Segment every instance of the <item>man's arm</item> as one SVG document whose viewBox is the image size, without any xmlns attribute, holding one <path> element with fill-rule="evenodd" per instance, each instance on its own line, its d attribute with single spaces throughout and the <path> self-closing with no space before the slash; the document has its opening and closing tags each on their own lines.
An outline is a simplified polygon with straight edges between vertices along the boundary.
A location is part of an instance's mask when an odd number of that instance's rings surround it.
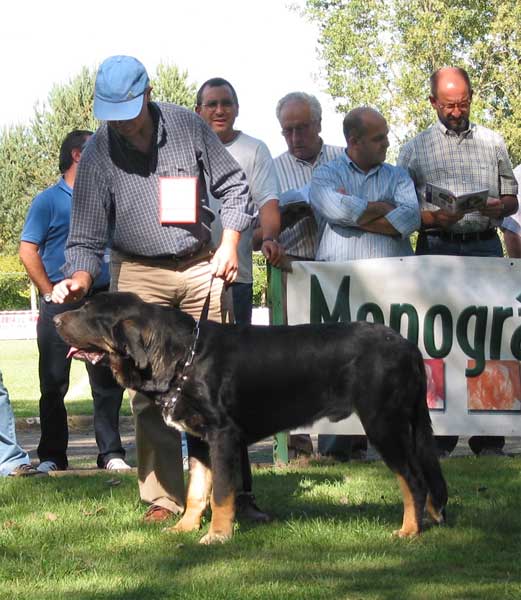
<svg viewBox="0 0 521 600">
<path fill-rule="evenodd" d="M 212 195 L 222 203 L 220 214 L 223 231 L 221 242 L 212 260 L 215 276 L 222 278 L 227 283 L 232 283 L 237 276 L 238 262 L 237 246 L 240 238 L 240 232 L 244 230 L 250 225 L 251 219 L 247 212 L 249 190 L 244 172 L 236 161 L 224 147 L 218 137 L 204 121 L 198 117 L 194 121 L 193 135 L 197 151 L 202 160 L 208 179 L 209 188 Z"/>
<path fill-rule="evenodd" d="M 53 285 L 49 279 L 41 258 L 38 252 L 39 248 L 38 244 L 22 241 L 21 240 L 19 251 L 19 256 L 25 268 L 30 279 L 38 289 L 41 295 L 52 292 Z"/>
<path fill-rule="evenodd" d="M 507 251 L 508 256 L 511 258 L 521 258 L 521 236 L 511 231 L 504 229 L 503 231 L 505 244 Z"/>
<path fill-rule="evenodd" d="M 358 222 L 368 207 L 368 201 L 353 195 L 349 195 L 349 190 L 346 190 L 347 184 L 343 181 L 339 171 L 344 165 L 337 165 L 335 160 L 316 169 L 311 180 L 310 197 L 311 207 L 324 219 L 330 223 L 345 227 L 358 227 Z"/>
<path fill-rule="evenodd" d="M 260 249 L 267 260 L 275 266 L 278 266 L 284 254 L 282 247 L 278 244 L 278 238 L 280 231 L 280 214 L 278 200 L 272 199 L 260 206 L 259 213 L 260 227 L 262 236 Z"/>
</svg>

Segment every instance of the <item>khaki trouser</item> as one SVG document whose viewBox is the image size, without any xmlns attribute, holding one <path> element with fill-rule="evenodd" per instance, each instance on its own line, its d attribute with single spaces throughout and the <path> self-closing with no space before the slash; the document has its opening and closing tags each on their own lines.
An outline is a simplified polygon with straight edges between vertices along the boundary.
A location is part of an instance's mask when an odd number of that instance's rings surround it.
<svg viewBox="0 0 521 600">
<path fill-rule="evenodd" d="M 208 293 L 211 279 L 210 255 L 208 249 L 184 261 L 164 258 L 159 259 L 127 257 L 113 251 L 111 267 L 111 286 L 113 290 L 134 292 L 145 301 L 179 308 L 198 320 Z M 138 476 L 140 496 L 144 502 L 161 506 L 176 513 L 184 511 L 185 499 L 180 433 L 164 423 L 160 409 L 148 397 L 136 392 L 130 392 L 131 403 L 135 424 Z M 214 279 L 212 286 L 208 319 L 221 322 L 221 302 L 222 280 Z"/>
</svg>

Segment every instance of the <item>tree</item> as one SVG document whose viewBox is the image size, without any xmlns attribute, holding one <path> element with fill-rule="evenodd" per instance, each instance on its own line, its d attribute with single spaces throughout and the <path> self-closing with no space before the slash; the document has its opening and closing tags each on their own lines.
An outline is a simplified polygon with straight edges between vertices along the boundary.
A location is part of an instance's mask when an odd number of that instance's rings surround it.
<svg viewBox="0 0 521 600">
<path fill-rule="evenodd" d="M 461 0 L 456 7 L 450 0 L 307 0 L 303 14 L 319 25 L 319 52 L 324 62 L 328 91 L 337 102 L 337 110 L 344 112 L 356 106 L 367 104 L 379 109 L 387 118 L 394 136 L 400 144 L 433 122 L 435 115 L 428 102 L 430 73 L 444 65 L 460 65 L 469 72 L 474 91 L 472 119 L 501 132 L 505 138 L 515 164 L 521 161 L 521 6 L 518 0 Z"/>
<path fill-rule="evenodd" d="M 47 102 L 36 106 L 30 124 L 7 127 L 0 135 L 0 254 L 11 254 L 16 252 L 27 209 L 34 195 L 54 182 L 58 177 L 58 158 L 60 145 L 66 134 L 74 129 L 96 129 L 100 123 L 93 117 L 93 93 L 96 70 L 84 68 L 66 83 L 54 85 L 48 95 Z M 154 98 L 183 105 L 191 109 L 195 103 L 196 85 L 188 82 L 188 72 L 180 72 L 176 66 L 161 62 L 151 82 Z"/>
</svg>

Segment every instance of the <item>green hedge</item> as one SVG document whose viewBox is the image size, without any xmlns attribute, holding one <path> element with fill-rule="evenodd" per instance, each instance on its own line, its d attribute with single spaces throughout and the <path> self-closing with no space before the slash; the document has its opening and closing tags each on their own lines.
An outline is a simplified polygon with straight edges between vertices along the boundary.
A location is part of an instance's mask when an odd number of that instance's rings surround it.
<svg viewBox="0 0 521 600">
<path fill-rule="evenodd" d="M 17 256 L 0 256 L 0 310 L 25 310 L 30 309 L 30 281 L 21 262 Z"/>
<path fill-rule="evenodd" d="M 0 310 L 25 310 L 30 308 L 30 281 L 21 262 L 17 256 L 0 256 Z M 267 273 L 266 262 L 263 255 L 259 252 L 253 254 L 253 302 L 254 306 L 266 306 Z"/>
</svg>

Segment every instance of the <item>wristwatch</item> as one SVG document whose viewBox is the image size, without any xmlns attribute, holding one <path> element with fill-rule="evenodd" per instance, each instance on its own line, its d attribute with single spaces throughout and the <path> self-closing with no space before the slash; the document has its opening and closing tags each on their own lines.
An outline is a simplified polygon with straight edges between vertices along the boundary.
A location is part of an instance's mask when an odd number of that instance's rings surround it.
<svg viewBox="0 0 521 600">
<path fill-rule="evenodd" d="M 52 293 L 45 293 L 43 296 L 43 301 L 47 304 L 53 303 L 52 302 Z"/>
</svg>

